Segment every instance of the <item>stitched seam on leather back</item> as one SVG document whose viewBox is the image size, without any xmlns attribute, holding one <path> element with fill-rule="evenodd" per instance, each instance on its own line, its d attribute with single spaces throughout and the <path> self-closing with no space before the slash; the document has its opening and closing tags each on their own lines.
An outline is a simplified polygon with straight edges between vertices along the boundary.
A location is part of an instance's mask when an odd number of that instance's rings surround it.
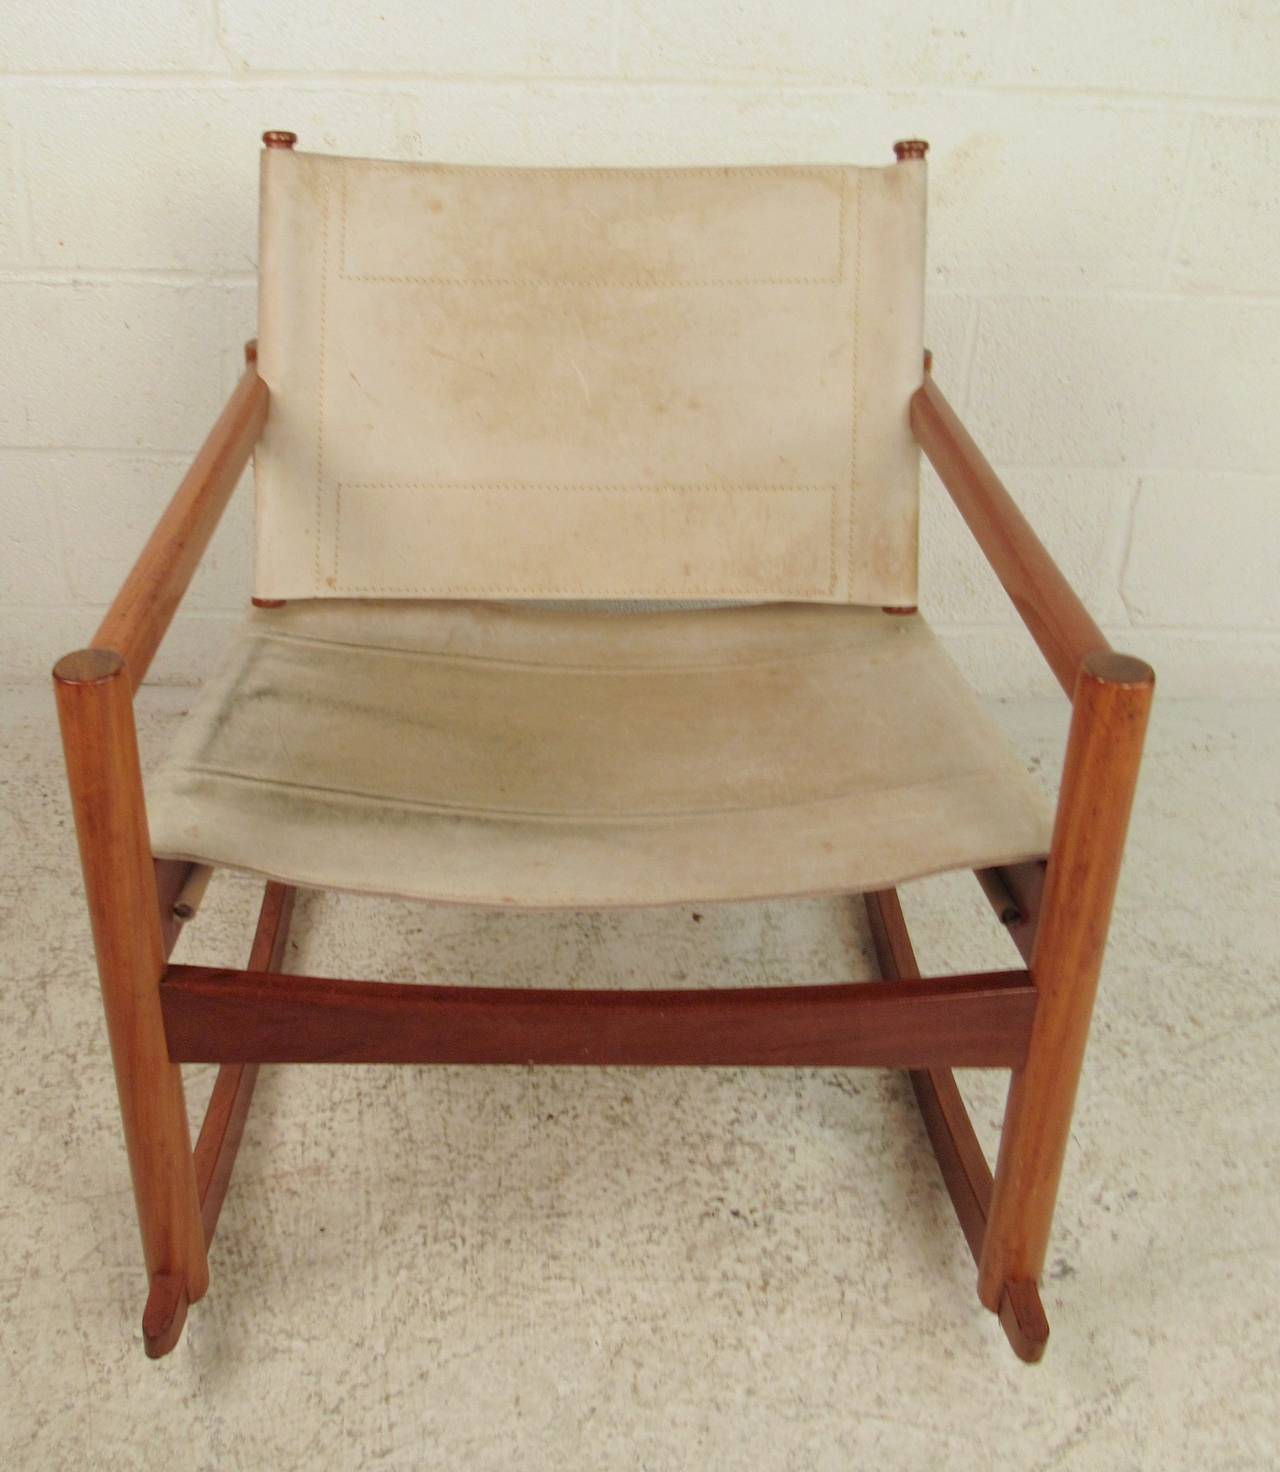
<svg viewBox="0 0 1280 1472">
<path fill-rule="evenodd" d="M 863 222 L 862 177 L 859 173 L 855 195 L 856 220 L 855 233 L 855 258 L 853 292 L 852 357 L 850 403 L 850 478 L 847 498 L 848 510 L 848 540 L 846 560 L 846 601 L 850 600 L 854 583 L 853 566 L 856 543 L 856 522 L 859 458 L 859 416 L 858 412 L 862 301 L 863 261 Z"/>
<path fill-rule="evenodd" d="M 324 476 L 327 422 L 327 358 L 333 191 L 331 179 L 321 180 L 320 302 L 314 559 L 316 590 L 338 587 L 342 485 L 327 496 Z M 840 559 L 838 554 L 841 500 L 846 503 L 848 519 L 847 578 L 842 601 L 850 601 L 856 545 L 855 504 L 857 499 L 859 370 L 864 243 L 861 173 L 853 170 L 855 193 L 852 373 L 850 400 L 850 480 L 843 497 L 837 487 L 831 493 L 828 535 L 829 567 L 825 590 L 817 584 L 783 590 L 768 586 L 768 597 L 841 599 Z M 836 273 L 829 277 L 723 279 L 711 281 L 650 278 L 636 281 L 563 278 L 563 285 L 673 287 L 760 284 L 828 284 L 844 282 L 847 272 L 849 169 L 788 169 L 760 168 L 731 170 L 764 178 L 828 178 L 835 173 L 840 182 Z M 604 598 L 635 596 L 636 588 L 627 585 L 585 592 L 579 587 L 518 587 L 499 583 L 432 587 L 419 584 L 377 584 L 353 586 L 345 591 L 361 595 L 388 593 L 449 596 L 561 596 L 570 595 Z M 499 284 L 498 278 L 346 277 L 348 169 L 339 171 L 340 233 L 336 279 L 469 285 Z M 756 597 L 762 592 L 759 586 L 691 586 L 683 583 L 659 590 L 645 584 L 644 596 Z M 332 512 L 332 570 L 325 577 L 326 521 Z M 503 278 L 515 284 L 556 285 L 554 278 Z M 438 172 L 459 174 L 473 171 L 460 166 L 434 166 Z M 606 177 L 618 171 L 578 169 L 579 174 Z M 686 172 L 721 176 L 725 169 L 705 168 Z M 394 172 L 403 166 L 387 162 L 372 166 Z M 749 490 L 759 488 L 748 483 L 723 488 Z M 516 169 L 492 172 L 519 174 L 527 171 Z M 489 482 L 457 483 L 486 486 Z"/>
<path fill-rule="evenodd" d="M 317 587 L 323 582 L 322 559 L 322 525 L 324 502 L 324 446 L 326 419 L 326 378 L 328 283 L 328 250 L 331 195 L 328 181 L 326 177 L 322 181 L 322 228 L 319 318 L 319 352 L 317 429 L 316 450 L 316 480 L 314 573 Z"/>
</svg>

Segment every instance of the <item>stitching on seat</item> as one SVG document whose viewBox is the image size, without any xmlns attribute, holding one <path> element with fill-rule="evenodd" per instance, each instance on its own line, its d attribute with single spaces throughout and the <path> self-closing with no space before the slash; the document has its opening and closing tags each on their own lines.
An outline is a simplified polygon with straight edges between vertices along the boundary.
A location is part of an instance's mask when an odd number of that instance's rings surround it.
<svg viewBox="0 0 1280 1472">
<path fill-rule="evenodd" d="M 678 891 L 664 898 L 637 898 L 635 894 L 607 895 L 551 890 L 533 900 L 515 900 L 509 892 L 494 888 L 467 892 L 435 886 L 413 890 L 389 884 L 362 884 L 330 880 L 312 869 L 305 875 L 285 865 L 255 867 L 194 846 L 165 845 L 155 856 L 207 864 L 304 888 L 362 895 L 533 913 L 560 908 L 635 910 L 703 903 L 728 904 L 761 903 L 781 899 L 849 897 L 849 881 L 834 880 L 825 885 L 792 889 L 775 886 L 717 894 L 710 889 L 697 892 Z M 1043 846 L 988 849 L 976 861 L 974 856 L 936 860 L 927 869 L 889 870 L 880 880 L 858 891 L 891 887 L 914 880 L 981 867 L 999 866 L 1041 860 L 1048 856 L 1048 840 Z"/>
<path fill-rule="evenodd" d="M 328 647 L 389 654 L 408 659 L 429 660 L 443 664 L 484 664 L 498 667 L 541 670 L 551 673 L 617 675 L 650 674 L 694 674 L 782 665 L 793 665 L 802 660 L 842 656 L 866 641 L 859 639 L 819 648 L 781 651 L 777 654 L 731 662 L 712 662 L 692 664 L 613 664 L 563 663 L 480 654 L 462 654 L 342 640 L 291 631 L 265 629 L 254 623 L 250 638 L 261 642 L 305 643 Z M 916 628 L 917 636 L 924 631 L 924 625 L 913 625 L 906 619 L 895 622 L 893 637 L 900 640 L 909 628 Z"/>
<path fill-rule="evenodd" d="M 566 823 L 595 823 L 611 825 L 637 825 L 749 813 L 762 813 L 828 805 L 870 792 L 888 795 L 909 791 L 926 792 L 977 779 L 1004 790 L 1008 782 L 983 774 L 982 768 L 958 769 L 929 780 L 913 780 L 887 786 L 873 780 L 816 796 L 794 800 L 624 812 L 596 809 L 497 808 L 437 799 L 412 798 L 350 788 L 293 781 L 284 778 L 262 776 L 189 760 L 179 771 L 234 782 L 352 799 L 364 803 L 487 819 L 514 819 L 551 824 Z"/>
</svg>

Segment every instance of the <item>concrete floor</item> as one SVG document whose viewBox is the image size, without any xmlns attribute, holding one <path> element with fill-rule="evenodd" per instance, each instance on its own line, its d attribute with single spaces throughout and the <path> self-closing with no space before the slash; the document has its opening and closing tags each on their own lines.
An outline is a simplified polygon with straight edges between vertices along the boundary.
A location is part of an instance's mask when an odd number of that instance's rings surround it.
<svg viewBox="0 0 1280 1472">
<path fill-rule="evenodd" d="M 6 1107 L 0 1143 L 0 1464 L 7 1468 L 752 1468 L 1264 1468 L 1280 1463 L 1280 1129 L 1276 850 L 1278 707 L 1159 704 L 1043 1292 L 1054 1335 L 1042 1366 L 1021 1366 L 973 1294 L 974 1273 L 902 1076 L 879 1073 L 265 1068 L 212 1257 L 213 1285 L 172 1357 L 146 1362 L 138 1338 L 144 1285 L 48 692 L 26 689 L 3 694 L 0 1065 Z M 814 902 L 657 913 L 512 917 L 313 895 L 299 903 L 290 964 L 311 971 L 423 980 L 712 984 L 843 979 L 871 965 L 854 906 Z M 904 897 L 925 967 L 936 971 L 1015 963 L 970 878 L 910 886 Z M 243 964 L 256 900 L 247 882 L 219 876 L 179 958 Z M 1001 716 L 1033 766 L 1052 774 L 1062 745 L 1064 705 L 1004 705 Z M 144 749 L 160 749 L 189 693 L 147 689 L 140 700 Z M 964 1085 L 989 1145 L 1003 1105 L 997 1077 L 967 1074 Z M 189 1069 L 189 1100 L 202 1110 L 212 1070 Z"/>
</svg>

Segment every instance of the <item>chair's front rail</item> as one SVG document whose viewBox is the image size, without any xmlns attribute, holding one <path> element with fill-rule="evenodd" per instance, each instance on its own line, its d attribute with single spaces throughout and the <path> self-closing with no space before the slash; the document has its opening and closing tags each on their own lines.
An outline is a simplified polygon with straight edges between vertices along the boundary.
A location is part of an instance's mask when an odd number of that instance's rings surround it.
<svg viewBox="0 0 1280 1472">
<path fill-rule="evenodd" d="M 1035 1286 L 1043 1259 L 1152 690 L 1149 668 L 1113 653 L 927 375 L 911 406 L 911 424 L 1075 707 L 1050 859 L 982 872 L 983 889 L 1025 958 L 1029 970 L 927 979 L 920 978 L 895 893 L 867 897 L 883 979 L 850 985 L 743 990 L 651 992 L 415 987 L 279 975 L 294 891 L 268 883 L 254 949 L 244 972 L 166 965 L 202 876 L 188 863 L 151 858 L 131 698 L 150 664 L 265 422 L 269 397 L 250 350 L 249 367 L 108 613 L 92 647 L 60 660 L 54 676 L 76 823 L 150 1287 L 143 1332 L 149 1354 L 163 1354 L 176 1342 L 187 1310 L 208 1285 L 207 1256 L 261 1061 L 427 1061 L 513 1063 L 868 1065 L 908 1067 L 957 1213 L 980 1267 L 979 1291 L 1024 1359 L 1038 1358 L 1048 1334 Z M 1009 1066 L 1013 1079 L 994 1181 L 949 1071 L 955 1066 Z M 198 1059 L 222 1064 L 195 1151 L 191 1147 L 179 1064 Z"/>
<path fill-rule="evenodd" d="M 1024 1061 L 1037 998 L 1026 971 L 845 984 L 668 990 L 552 989 L 397 984 L 170 965 L 159 992 L 171 1059 L 178 1061 L 717 1066 L 928 1067 L 940 1062 L 970 1067 L 1017 1067 Z"/>
</svg>

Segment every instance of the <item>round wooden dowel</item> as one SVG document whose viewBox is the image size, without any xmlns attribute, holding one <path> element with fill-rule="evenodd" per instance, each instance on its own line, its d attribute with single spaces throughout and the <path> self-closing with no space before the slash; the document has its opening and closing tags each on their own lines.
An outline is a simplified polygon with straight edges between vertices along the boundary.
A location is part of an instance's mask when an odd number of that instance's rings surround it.
<svg viewBox="0 0 1280 1472">
<path fill-rule="evenodd" d="M 89 685 L 112 679 L 124 669 L 124 661 L 121 655 L 113 650 L 101 648 L 84 648 L 67 654 L 60 658 L 53 668 L 53 678 L 58 685 Z"/>
</svg>

